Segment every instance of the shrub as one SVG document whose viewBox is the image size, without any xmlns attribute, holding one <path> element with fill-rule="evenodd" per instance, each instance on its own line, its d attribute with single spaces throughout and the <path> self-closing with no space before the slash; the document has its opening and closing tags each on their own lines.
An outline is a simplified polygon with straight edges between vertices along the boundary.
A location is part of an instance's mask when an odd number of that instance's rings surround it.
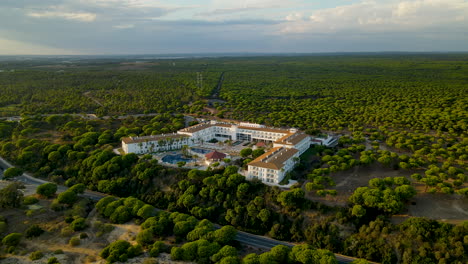
<svg viewBox="0 0 468 264">
<path fill-rule="evenodd" d="M 88 237 L 87 233 L 83 233 L 85 232 L 81 233 L 80 232 L 80 237 L 79 235 L 80 239 L 84 239 L 88 238 Z"/>
<path fill-rule="evenodd" d="M 4 174 L 5 179 L 13 178 L 19 176 L 23 174 L 23 171 L 20 169 L 15 167 L 11 167 L 11 168 L 6 169 L 3 174 Z"/>
<path fill-rule="evenodd" d="M 138 210 L 137 215 L 142 218 L 145 219 L 146 219 L 155 215 L 156 211 L 156 210 L 153 206 L 146 204 Z"/>
<path fill-rule="evenodd" d="M 64 210 L 65 207 L 56 200 L 55 200 L 51 203 L 50 208 L 55 211 L 60 211 Z"/>
<path fill-rule="evenodd" d="M 49 257 L 47 264 L 60 264 L 60 263 L 56 257 L 51 257 L 50 259 Z"/>
<path fill-rule="evenodd" d="M 26 238 L 37 237 L 44 233 L 44 230 L 37 225 L 31 225 L 25 232 L 25 236 Z"/>
<path fill-rule="evenodd" d="M 44 256 L 42 252 L 40 251 L 34 251 L 36 252 L 32 252 L 29 258 L 33 261 L 36 260 L 40 259 Z"/>
<path fill-rule="evenodd" d="M 78 237 L 72 237 L 69 241 L 69 245 L 74 247 L 80 245 L 80 238 Z"/>
<path fill-rule="evenodd" d="M 132 219 L 132 216 L 127 207 L 123 206 L 119 206 L 111 215 L 109 218 L 112 223 L 115 223 L 122 224 Z"/>
<path fill-rule="evenodd" d="M 65 222 L 69 224 L 73 222 L 75 219 L 71 216 L 66 216 L 65 218 Z"/>
<path fill-rule="evenodd" d="M 158 257 L 160 253 L 165 252 L 166 252 L 168 248 L 164 243 L 165 242 L 160 241 L 156 241 L 152 246 L 150 249 L 150 253 L 149 251 L 151 257 Z"/>
<path fill-rule="evenodd" d="M 73 221 L 70 225 L 71 229 L 75 231 L 80 231 L 86 228 L 87 226 L 85 219 L 80 217 Z"/>
<path fill-rule="evenodd" d="M 53 183 L 45 183 L 43 184 L 38 186 L 36 190 L 36 193 L 42 196 L 49 198 L 54 196 L 57 190 L 57 185 Z"/>
<path fill-rule="evenodd" d="M 84 184 L 80 183 L 81 184 L 76 184 L 69 188 L 69 191 L 75 192 L 76 194 L 80 194 L 84 193 L 85 189 L 86 191 L 86 186 Z"/>
<path fill-rule="evenodd" d="M 35 212 L 35 210 L 27 210 L 25 213 L 26 216 L 29 217 L 33 216 Z"/>
<path fill-rule="evenodd" d="M 7 227 L 7 226 L 6 222 L 2 221 L 0 221 L 0 234 L 6 231 Z"/>
<path fill-rule="evenodd" d="M 160 263 L 156 260 L 158 259 L 150 258 L 146 258 L 143 262 L 143 264 L 158 264 Z"/>
<path fill-rule="evenodd" d="M 64 253 L 62 249 L 58 249 L 53 252 L 55 254 L 64 254 Z"/>
<path fill-rule="evenodd" d="M 12 246 L 11 246 L 7 248 L 7 253 L 14 254 L 15 254 L 16 247 Z"/>
<path fill-rule="evenodd" d="M 173 247 L 171 250 L 171 254 L 170 252 L 171 258 L 173 260 L 182 260 L 183 256 L 183 249 L 178 247 Z"/>
<path fill-rule="evenodd" d="M 37 203 L 39 200 L 36 198 L 32 196 L 26 196 L 28 197 L 24 197 L 23 204 L 26 205 L 31 205 Z"/>
<path fill-rule="evenodd" d="M 15 247 L 19 244 L 22 237 L 22 234 L 20 233 L 11 233 L 3 238 L 2 243 L 7 246 L 10 246 Z"/>
<path fill-rule="evenodd" d="M 139 232 L 136 238 L 136 240 L 140 245 L 145 246 L 153 243 L 154 241 L 153 236 L 153 232 L 151 229 L 147 229 Z"/>
<path fill-rule="evenodd" d="M 119 261 L 124 262 L 129 258 L 131 258 L 137 255 L 141 254 L 142 251 L 141 246 L 137 246 L 133 247 L 129 242 L 123 240 L 119 240 L 114 242 L 113 242 L 108 246 L 101 251 L 100 256 L 105 259 L 106 259 L 108 263 L 113 263 Z"/>
<path fill-rule="evenodd" d="M 59 194 L 57 198 L 58 202 L 62 204 L 66 204 L 71 205 L 77 201 L 78 197 L 76 193 L 72 191 L 68 190 L 64 192 Z"/>
<path fill-rule="evenodd" d="M 62 236 L 67 237 L 72 235 L 73 234 L 73 230 L 69 227 L 64 227 L 63 229 L 62 227 L 61 234 Z"/>
</svg>

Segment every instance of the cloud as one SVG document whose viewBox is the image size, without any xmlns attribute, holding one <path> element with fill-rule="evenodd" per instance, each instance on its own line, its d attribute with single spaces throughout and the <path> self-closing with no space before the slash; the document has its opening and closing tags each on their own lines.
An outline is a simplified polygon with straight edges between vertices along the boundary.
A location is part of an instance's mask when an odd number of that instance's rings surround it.
<svg viewBox="0 0 468 264">
<path fill-rule="evenodd" d="M 217 9 L 201 12 L 196 14 L 197 16 L 201 16 L 220 15 L 233 14 L 237 13 L 246 12 L 251 12 L 252 10 L 259 9 L 257 8 L 252 8 L 243 7 L 239 8 L 227 8 Z"/>
<path fill-rule="evenodd" d="M 81 53 L 75 51 L 64 49 L 55 48 L 42 45 L 38 45 L 34 43 L 27 43 L 19 41 L 2 38 L 0 38 L 0 54 L 9 55 L 20 55 L 18 54 L 37 55 L 45 54 L 54 55 L 77 55 Z M 13 52 L 10 47 L 15 47 Z"/>
<path fill-rule="evenodd" d="M 113 28 L 120 29 L 128 29 L 133 28 L 136 26 L 132 24 L 123 24 L 121 25 L 117 25 L 113 26 Z"/>
<path fill-rule="evenodd" d="M 295 13 L 288 14 L 285 18 L 286 21 L 295 21 L 304 20 L 305 18 L 303 14 L 299 12 L 295 12 Z"/>
<path fill-rule="evenodd" d="M 438 28 L 452 24 L 458 27 L 462 21 L 466 21 L 468 16 L 468 2 L 461 0 L 421 0 L 413 1 L 407 0 L 405 1 L 384 1 L 384 3 L 378 3 L 375 1 L 362 1 L 358 3 L 319 10 L 312 12 L 306 21 L 290 19 L 295 16 L 292 14 L 288 15 L 285 19 L 293 22 L 282 24 L 278 32 L 299 34 L 310 33 L 328 33 L 333 34 L 339 32 L 353 30 L 361 32 L 371 32 L 400 31 L 404 32 L 422 30 L 432 28 Z"/>
<path fill-rule="evenodd" d="M 14 0 L 0 0 L 0 38 L 11 40 L 5 43 L 13 53 L 17 49 L 12 41 L 38 46 L 45 52 L 47 47 L 61 47 L 66 51 L 79 51 L 83 53 L 142 53 L 232 51 L 292 52 L 390 50 L 465 50 L 468 42 L 468 2 L 461 0 L 332 0 L 325 1 L 313 0 L 192 0 Z"/>
<path fill-rule="evenodd" d="M 152 20 L 158 22 L 158 25 L 177 26 L 193 27 L 204 26 L 228 26 L 245 25 L 249 26 L 262 25 L 275 25 L 284 21 L 280 20 L 276 20 L 256 19 L 239 19 L 217 20 L 213 20 L 191 19 L 168 20 L 157 18 Z"/>
<path fill-rule="evenodd" d="M 71 12 L 49 11 L 44 11 L 42 12 L 31 12 L 27 13 L 28 16 L 36 18 L 62 18 L 68 20 L 72 20 L 84 22 L 91 22 L 95 21 L 96 17 L 96 14 L 92 13 L 80 12 Z"/>
</svg>

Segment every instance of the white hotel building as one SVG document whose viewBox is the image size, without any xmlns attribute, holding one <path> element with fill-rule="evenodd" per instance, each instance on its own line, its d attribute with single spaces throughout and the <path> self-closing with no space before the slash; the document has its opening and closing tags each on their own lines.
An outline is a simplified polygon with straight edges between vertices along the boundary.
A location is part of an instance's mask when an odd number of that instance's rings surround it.
<svg viewBox="0 0 468 264">
<path fill-rule="evenodd" d="M 165 134 L 150 136 L 132 137 L 128 137 L 122 138 L 122 149 L 126 154 L 131 153 L 142 154 L 180 149 L 185 145 L 190 145 L 191 141 L 189 136 L 173 133 L 175 134 Z"/>
<path fill-rule="evenodd" d="M 234 141 L 261 141 L 273 143 L 273 148 L 248 164 L 248 170 L 245 176 L 249 179 L 258 179 L 266 183 L 270 183 L 277 184 L 282 181 L 286 174 L 293 169 L 298 159 L 297 158 L 309 148 L 311 143 L 311 137 L 295 129 L 282 129 L 272 128 L 257 124 L 245 123 L 234 124 L 211 121 L 209 122 L 200 124 L 179 130 L 176 134 L 162 135 L 139 137 L 127 137 L 122 139 L 122 148 L 125 153 L 131 153 L 142 154 L 154 152 L 181 149 L 184 145 L 191 146 L 195 144 L 202 144 L 213 139 L 221 141 L 231 140 Z"/>
</svg>

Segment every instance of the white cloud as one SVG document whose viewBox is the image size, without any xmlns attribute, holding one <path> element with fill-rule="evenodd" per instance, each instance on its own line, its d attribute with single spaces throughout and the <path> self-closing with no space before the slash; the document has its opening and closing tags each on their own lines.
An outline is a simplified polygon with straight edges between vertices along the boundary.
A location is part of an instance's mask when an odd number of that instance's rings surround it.
<svg viewBox="0 0 468 264">
<path fill-rule="evenodd" d="M 285 0 L 241 0 L 237 1 L 227 0 L 213 0 L 211 4 L 209 5 L 210 7 L 221 8 L 270 8 L 285 7 L 289 6 L 289 7 L 297 5 L 297 1 Z"/>
<path fill-rule="evenodd" d="M 468 0 L 330 0 L 326 2 L 317 0 L 180 0 L 0 0 L 0 37 L 20 41 L 25 49 L 29 42 L 38 44 L 45 53 L 57 53 L 47 47 L 60 47 L 71 50 L 79 50 L 85 53 L 142 53 L 217 51 L 284 51 L 303 52 L 326 51 L 404 50 L 465 50 L 468 39 Z M 16 52 L 16 43 L 2 41 L 0 50 L 8 44 L 9 49 Z M 333 8 L 326 8 L 322 6 L 336 6 Z"/>
<path fill-rule="evenodd" d="M 68 20 L 73 20 L 83 22 L 91 22 L 95 21 L 97 15 L 93 13 L 81 12 L 71 12 L 51 11 L 39 11 L 35 12 L 31 12 L 27 13 L 28 16 L 36 18 L 62 18 Z"/>
<path fill-rule="evenodd" d="M 334 33 L 343 31 L 354 30 L 361 32 L 410 31 L 422 30 L 434 27 L 446 26 L 451 24 L 460 25 L 460 21 L 466 21 L 468 16 L 468 2 L 463 0 L 406 0 L 402 1 L 386 1 L 382 4 L 375 1 L 362 1 L 358 3 L 315 11 L 311 11 L 308 21 L 288 19 L 292 14 L 286 17 L 286 20 L 293 21 L 281 25 L 278 32 L 285 33 Z"/>
<path fill-rule="evenodd" d="M 293 12 L 295 13 L 288 14 L 285 18 L 286 21 L 293 21 L 304 20 L 304 16 L 303 14 L 298 12 Z"/>
<path fill-rule="evenodd" d="M 121 24 L 123 25 L 119 25 L 113 26 L 113 28 L 120 29 L 128 29 L 133 28 L 136 26 L 132 24 Z"/>
<path fill-rule="evenodd" d="M 62 54 L 71 55 L 77 55 L 81 53 L 77 53 L 79 52 L 64 49 L 60 49 L 46 46 L 42 45 L 34 44 L 13 40 L 2 38 L 0 36 L 0 54 L 5 55 L 16 55 L 20 54 L 35 55 L 47 54 L 52 55 L 64 55 Z M 14 49 L 11 48 L 14 47 Z"/>
</svg>

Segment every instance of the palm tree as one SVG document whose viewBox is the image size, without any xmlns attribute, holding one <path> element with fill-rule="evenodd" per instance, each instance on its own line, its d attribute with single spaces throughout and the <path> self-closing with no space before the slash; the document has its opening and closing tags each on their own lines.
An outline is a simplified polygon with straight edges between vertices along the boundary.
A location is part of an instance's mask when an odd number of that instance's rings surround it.
<svg viewBox="0 0 468 264">
<path fill-rule="evenodd" d="M 188 145 L 183 145 L 182 148 L 182 153 L 184 156 L 188 156 L 189 155 L 188 150 Z"/>
</svg>

